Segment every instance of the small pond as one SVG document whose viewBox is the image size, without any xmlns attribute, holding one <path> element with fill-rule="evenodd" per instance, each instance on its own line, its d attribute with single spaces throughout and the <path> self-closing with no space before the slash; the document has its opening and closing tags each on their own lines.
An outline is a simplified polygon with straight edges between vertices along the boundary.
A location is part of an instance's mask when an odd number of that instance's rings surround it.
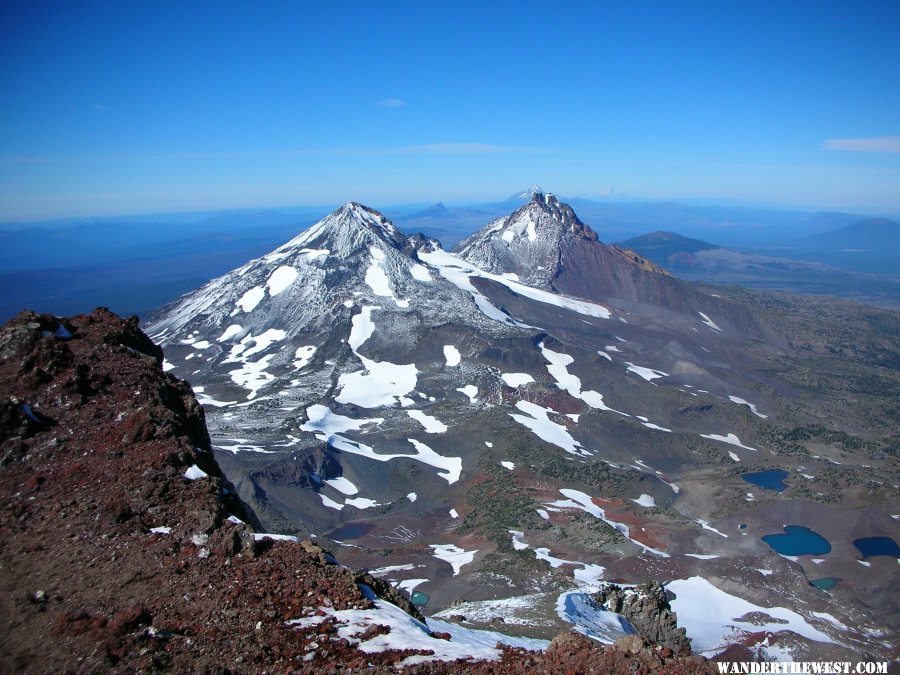
<svg viewBox="0 0 900 675">
<path fill-rule="evenodd" d="M 327 535 L 329 539 L 340 541 L 351 539 L 355 539 L 363 536 L 373 529 L 374 525 L 368 522 L 350 522 L 336 529 Z"/>
<path fill-rule="evenodd" d="M 413 605 L 419 607 L 426 605 L 430 599 L 429 595 L 423 592 L 419 591 L 414 591 L 410 596 L 410 600 Z"/>
<path fill-rule="evenodd" d="M 741 474 L 741 478 L 746 482 L 772 491 L 781 492 L 787 488 L 787 484 L 784 481 L 790 473 L 781 469 L 770 469 L 768 470 Z"/>
<path fill-rule="evenodd" d="M 900 548 L 894 539 L 884 536 L 877 536 L 857 539 L 853 541 L 853 545 L 859 550 L 864 559 L 875 556 L 883 556 L 896 557 L 900 558 Z"/>
<path fill-rule="evenodd" d="M 826 578 L 822 578 L 810 580 L 810 584 L 815 587 L 822 590 L 829 590 L 835 586 L 840 580 L 840 579 L 832 577 L 828 577 Z"/>
<path fill-rule="evenodd" d="M 774 550 L 778 553 L 789 556 L 812 555 L 823 555 L 831 552 L 831 545 L 826 539 L 817 533 L 805 527 L 796 525 L 789 525 L 784 527 L 783 533 L 765 535 L 761 538 Z"/>
</svg>

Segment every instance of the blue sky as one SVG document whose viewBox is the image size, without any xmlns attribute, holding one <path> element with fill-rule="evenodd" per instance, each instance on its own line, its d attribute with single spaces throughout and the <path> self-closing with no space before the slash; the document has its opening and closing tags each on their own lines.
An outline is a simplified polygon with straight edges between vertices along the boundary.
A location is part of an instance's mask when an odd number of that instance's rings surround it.
<svg viewBox="0 0 900 675">
<path fill-rule="evenodd" d="M 0 220 L 180 210 L 333 203 L 353 199 L 373 203 L 497 200 L 534 181 L 565 196 L 595 196 L 612 186 L 614 193 L 655 198 L 722 198 L 818 208 L 900 208 L 900 2 L 568 2 L 564 3 L 292 2 L 52 2 L 8 0 L 0 14 Z"/>
</svg>

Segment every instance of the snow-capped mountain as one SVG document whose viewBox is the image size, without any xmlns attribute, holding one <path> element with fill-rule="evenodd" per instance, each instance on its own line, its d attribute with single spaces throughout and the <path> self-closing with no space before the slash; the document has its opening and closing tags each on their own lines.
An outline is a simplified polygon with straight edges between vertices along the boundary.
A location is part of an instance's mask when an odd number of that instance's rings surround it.
<svg viewBox="0 0 900 675">
<path fill-rule="evenodd" d="M 524 200 L 527 201 L 532 199 L 534 195 L 543 193 L 543 189 L 537 184 L 532 184 L 529 188 L 524 189 L 508 198 L 508 201 L 520 201 Z"/>
<path fill-rule="evenodd" d="M 678 308 L 694 306 L 695 295 L 692 289 L 637 253 L 602 243 L 594 230 L 580 220 L 571 207 L 551 194 L 538 191 L 533 193 L 527 203 L 510 215 L 497 219 L 462 241 L 456 249 L 459 256 L 470 263 L 495 274 L 512 275 L 525 284 L 591 300 L 616 298 Z"/>
<path fill-rule="evenodd" d="M 752 510 L 757 499 L 736 475 L 740 466 L 769 467 L 774 423 L 801 404 L 772 372 L 782 352 L 746 329 L 732 303 L 686 285 L 620 248 L 605 246 L 568 206 L 540 192 L 521 208 L 470 236 L 456 255 L 422 235 L 406 235 L 377 211 L 350 202 L 282 246 L 160 309 L 146 329 L 165 348 L 168 369 L 191 382 L 205 408 L 217 460 L 265 529 L 334 541 L 347 563 L 376 567 L 403 589 L 425 591 L 436 608 L 474 592 L 479 598 L 534 593 L 542 621 L 582 622 L 582 604 L 558 593 L 595 584 L 600 578 L 687 578 L 715 565 L 719 575 L 745 574 L 748 555 L 783 581 L 797 574 L 756 539 L 742 538 L 738 524 L 771 528 L 770 518 Z M 822 623 L 809 614 L 795 622 L 806 639 L 820 639 Z M 778 601 L 774 593 L 754 596 L 754 608 Z M 605 632 L 582 626 L 599 639 Z"/>
</svg>

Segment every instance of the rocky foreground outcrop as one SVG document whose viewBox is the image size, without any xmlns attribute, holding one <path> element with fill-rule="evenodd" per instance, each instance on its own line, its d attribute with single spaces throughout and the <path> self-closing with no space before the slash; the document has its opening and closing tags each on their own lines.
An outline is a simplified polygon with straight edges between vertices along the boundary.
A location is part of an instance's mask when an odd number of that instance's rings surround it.
<svg viewBox="0 0 900 675">
<path fill-rule="evenodd" d="M 187 384 L 161 371 L 162 353 L 138 328 L 137 318 L 123 319 L 100 309 L 68 320 L 24 312 L 0 329 L 0 672 L 396 672 L 395 664 L 412 654 L 429 654 L 427 635 L 417 649 L 364 653 L 342 636 L 330 616 L 301 628 L 285 623 L 295 618 L 323 616 L 335 610 L 374 607 L 359 584 L 367 584 L 380 596 L 415 612 L 399 594 L 369 575 L 351 572 L 314 543 L 254 538 L 252 514 L 244 512 L 212 456 L 203 411 Z M 426 663 L 412 667 L 417 672 L 592 672 L 715 672 L 704 659 L 671 657 L 672 651 L 634 638 L 607 649 L 575 633 L 559 636 L 544 653 L 504 648 L 499 661 Z"/>
<path fill-rule="evenodd" d="M 677 617 L 671 609 L 667 592 L 663 585 L 656 580 L 627 589 L 611 583 L 605 584 L 592 596 L 597 603 L 607 609 L 625 617 L 641 637 L 650 642 L 671 650 L 676 654 L 688 656 L 691 652 L 690 641 L 684 629 L 677 626 Z"/>
</svg>

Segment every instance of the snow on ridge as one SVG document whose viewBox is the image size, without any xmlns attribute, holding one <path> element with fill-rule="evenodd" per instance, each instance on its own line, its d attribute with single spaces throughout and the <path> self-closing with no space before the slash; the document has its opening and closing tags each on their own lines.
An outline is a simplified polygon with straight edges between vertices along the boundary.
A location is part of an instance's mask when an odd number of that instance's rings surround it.
<svg viewBox="0 0 900 675">
<path fill-rule="evenodd" d="M 708 327 L 717 332 L 721 332 L 723 330 L 705 314 L 702 312 L 698 312 L 698 313 L 702 319 L 702 322 L 708 326 Z"/>
<path fill-rule="evenodd" d="M 544 357 L 550 364 L 546 368 L 556 382 L 557 387 L 566 391 L 572 396 L 583 401 L 593 408 L 604 411 L 614 412 L 628 417 L 628 414 L 611 408 L 604 403 L 602 394 L 593 390 L 582 391 L 580 378 L 568 372 L 568 366 L 574 363 L 574 358 L 570 355 L 550 350 L 542 341 L 539 346 Z"/>
<path fill-rule="evenodd" d="M 627 366 L 627 370 L 634 373 L 650 383 L 652 380 L 668 376 L 669 374 L 662 371 L 641 366 L 638 366 L 630 362 L 625 362 Z"/>
<path fill-rule="evenodd" d="M 371 446 L 351 440 L 339 434 L 346 431 L 357 430 L 368 423 L 381 423 L 383 418 L 356 420 L 335 414 L 324 405 L 315 405 L 307 408 L 308 421 L 301 426 L 301 430 L 315 433 L 317 439 L 324 441 L 341 451 L 358 455 L 382 462 L 398 459 L 408 459 L 418 461 L 438 469 L 438 475 L 450 484 L 458 481 L 461 475 L 462 467 L 462 457 L 442 456 L 426 445 L 414 439 L 406 439 L 417 449 L 415 454 L 398 453 L 378 454 Z"/>
<path fill-rule="evenodd" d="M 763 419 L 767 419 L 768 416 L 759 412 L 754 404 L 752 404 L 745 400 L 736 396 L 730 395 L 729 400 L 737 404 L 745 405 L 749 407 L 752 413 Z"/>
<path fill-rule="evenodd" d="M 549 417 L 549 413 L 556 413 L 553 409 L 543 407 L 528 401 L 521 400 L 516 403 L 516 408 L 525 413 L 525 415 L 508 413 L 514 420 L 527 427 L 541 439 L 558 447 L 573 455 L 584 456 L 590 456 L 594 454 L 583 448 L 581 444 L 572 437 L 564 426 L 552 421 Z"/>
<path fill-rule="evenodd" d="M 358 430 L 369 424 L 379 424 L 383 422 L 383 418 L 354 419 L 334 413 L 326 406 L 319 404 L 315 404 L 306 409 L 308 420 L 299 428 L 304 431 L 324 433 L 327 441 L 332 435 L 354 430 Z"/>
<path fill-rule="evenodd" d="M 462 461 L 461 457 L 449 457 L 441 455 L 437 453 L 427 445 L 409 437 L 407 441 L 414 446 L 418 453 L 413 457 L 422 462 L 443 470 L 438 472 L 438 475 L 447 480 L 449 484 L 453 484 L 460 479 L 462 468 Z"/>
<path fill-rule="evenodd" d="M 646 545 L 630 536 L 630 529 L 628 525 L 614 521 L 607 517 L 605 510 L 594 503 L 593 498 L 583 492 L 573 489 L 561 489 L 560 493 L 567 497 L 567 500 L 558 500 L 547 505 L 558 508 L 573 508 L 581 510 L 605 522 L 618 531 L 627 539 L 647 552 L 659 557 L 668 558 L 670 554 Z"/>
<path fill-rule="evenodd" d="M 725 436 L 714 434 L 700 434 L 701 437 L 726 443 L 749 450 L 756 452 L 757 449 L 742 444 L 739 438 L 733 433 L 729 433 Z"/>
<path fill-rule="evenodd" d="M 351 498 L 345 499 L 345 505 L 353 506 L 355 508 L 362 510 L 382 505 L 378 502 L 368 498 L 357 497 L 355 498 Z"/>
<path fill-rule="evenodd" d="M 537 289 L 505 277 L 485 271 L 457 256 L 442 250 L 428 252 L 419 252 L 420 259 L 435 268 L 448 280 L 461 289 L 469 292 L 484 314 L 499 322 L 532 328 L 516 321 L 491 304 L 475 287 L 470 281 L 471 277 L 479 277 L 497 282 L 520 295 L 544 304 L 548 304 L 584 315 L 606 319 L 611 318 L 611 312 L 604 306 Z"/>
<path fill-rule="evenodd" d="M 388 297 L 392 299 L 398 307 L 404 308 L 409 307 L 409 300 L 402 300 L 398 298 L 391 286 L 390 281 L 382 265 L 385 259 L 385 253 L 375 246 L 370 246 L 370 264 L 363 279 L 375 295 L 383 297 Z"/>
</svg>

